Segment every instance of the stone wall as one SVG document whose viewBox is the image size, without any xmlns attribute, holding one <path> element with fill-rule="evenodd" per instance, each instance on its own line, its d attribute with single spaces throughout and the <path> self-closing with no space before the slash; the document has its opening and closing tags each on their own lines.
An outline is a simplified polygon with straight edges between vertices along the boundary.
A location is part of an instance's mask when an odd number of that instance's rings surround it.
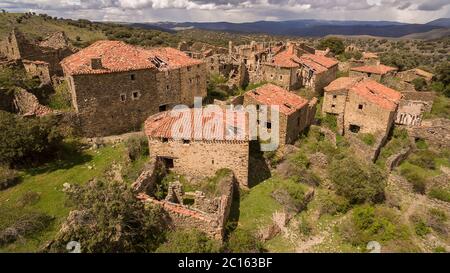
<svg viewBox="0 0 450 273">
<path fill-rule="evenodd" d="M 300 88 L 300 83 L 296 74 L 297 68 L 288 68 L 278 67 L 271 64 L 263 64 L 262 71 L 262 80 L 267 82 L 271 82 L 287 90 L 294 90 Z"/>
<path fill-rule="evenodd" d="M 30 93 L 23 89 L 17 89 L 14 93 L 14 97 L 13 101 L 15 110 L 21 115 L 26 116 L 43 116 L 52 113 L 52 110 L 49 108 L 40 104 L 36 96 Z"/>
<path fill-rule="evenodd" d="M 339 65 L 336 65 L 329 69 L 325 72 L 318 74 L 315 75 L 314 83 L 311 87 L 315 90 L 316 94 L 322 96 L 324 93 L 324 88 L 327 86 L 337 78 L 338 66 Z"/>
<path fill-rule="evenodd" d="M 422 122 L 424 113 L 430 113 L 432 108 L 435 96 L 435 92 L 403 92 L 403 99 L 399 102 L 399 107 L 396 118 L 396 124 L 402 125 L 413 126 L 420 126 Z"/>
<path fill-rule="evenodd" d="M 114 135 L 141 130 L 144 121 L 151 115 L 159 112 L 159 100 L 155 99 L 157 92 L 156 77 L 156 73 L 150 70 L 141 70 L 139 71 L 91 75 L 77 75 L 72 77 L 68 77 L 69 86 L 72 94 L 72 103 L 80 117 L 80 126 L 82 134 L 87 137 Z"/>
<path fill-rule="evenodd" d="M 248 188 L 249 158 L 249 141 L 192 141 L 188 144 L 184 144 L 183 141 L 169 140 L 165 142 L 160 139 L 149 139 L 149 144 L 151 155 L 155 158 L 164 158 L 173 160 L 173 172 L 193 178 L 202 178 L 214 176 L 217 171 L 225 168 L 233 171 L 240 186 L 244 188 Z"/>
<path fill-rule="evenodd" d="M 422 139 L 426 140 L 428 145 L 432 148 L 438 150 L 444 148 L 450 148 L 450 120 L 446 119 L 435 119 L 431 120 L 424 120 L 420 126 L 415 126 L 408 128 L 409 136 L 416 139 Z"/>
<path fill-rule="evenodd" d="M 223 241 L 225 234 L 225 228 L 230 212 L 233 199 L 235 180 L 233 174 L 231 173 L 219 181 L 217 195 L 213 197 L 208 197 L 202 192 L 198 191 L 194 193 L 184 193 L 181 184 L 177 182 L 173 183 L 169 186 L 169 192 L 167 198 L 161 201 L 153 198 L 143 193 L 139 194 L 139 198 L 144 202 L 161 207 L 168 215 L 170 220 L 169 224 L 172 228 L 183 229 L 197 229 L 205 233 L 212 239 Z M 184 198 L 189 195 L 194 197 L 194 205 L 183 205 Z"/>
<path fill-rule="evenodd" d="M 344 134 L 350 132 L 350 126 L 355 125 L 360 127 L 360 133 L 368 133 L 375 134 L 380 133 L 383 135 L 387 135 L 392 127 L 396 113 L 396 110 L 391 111 L 386 109 L 381 108 L 377 105 L 350 91 L 347 98 L 347 102 L 345 107 L 344 122 Z M 361 104 L 364 109 L 358 109 Z"/>
<path fill-rule="evenodd" d="M 39 78 L 42 84 L 46 85 L 51 84 L 52 80 L 50 75 L 49 64 L 45 62 L 39 61 L 32 61 L 24 60 L 23 63 L 26 73 L 32 78 Z"/>
</svg>

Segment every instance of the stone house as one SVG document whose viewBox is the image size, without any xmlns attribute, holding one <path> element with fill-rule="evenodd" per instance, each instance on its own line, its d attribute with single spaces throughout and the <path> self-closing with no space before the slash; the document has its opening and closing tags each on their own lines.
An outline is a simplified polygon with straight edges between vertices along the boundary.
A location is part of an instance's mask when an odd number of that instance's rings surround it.
<svg viewBox="0 0 450 273">
<path fill-rule="evenodd" d="M 146 49 L 129 45 L 118 41 L 98 41 L 92 45 L 65 59 L 61 62 L 72 96 L 72 104 L 79 118 L 79 124 L 82 134 L 89 137 L 111 135 L 140 130 L 147 117 L 156 113 L 165 111 L 178 104 L 193 105 L 195 97 L 206 97 L 206 72 L 204 62 L 190 58 L 180 51 L 170 48 L 160 48 Z"/>
<path fill-rule="evenodd" d="M 284 50 L 275 55 L 270 61 L 263 64 L 262 75 L 262 79 L 265 81 L 274 83 L 290 91 L 305 87 L 312 88 L 316 93 L 321 94 L 324 87 L 336 78 L 338 69 L 338 62 L 331 58 L 320 55 L 308 53 L 295 45 L 292 44 Z"/>
<path fill-rule="evenodd" d="M 279 125 L 280 123 L 280 146 L 284 146 L 286 144 L 293 144 L 298 138 L 301 133 L 313 123 L 316 113 L 317 99 L 315 98 L 310 101 L 287 90 L 272 84 L 266 84 L 266 85 L 248 92 L 244 96 L 244 106 L 252 105 L 256 105 L 257 109 L 262 105 L 272 106 L 273 105 L 279 106 L 280 116 Z M 271 130 L 271 119 L 269 116 L 267 128 Z"/>
<path fill-rule="evenodd" d="M 341 134 L 360 133 L 387 136 L 396 118 L 398 106 L 402 97 L 401 93 L 385 86 L 371 79 L 365 78 L 354 78 L 344 77 L 336 80 L 326 87 L 322 111 L 324 115 L 332 115 L 336 116 L 339 130 Z"/>
<path fill-rule="evenodd" d="M 362 60 L 364 63 L 364 65 L 371 66 L 377 66 L 381 64 L 380 62 L 380 58 L 377 54 L 370 52 L 363 52 L 362 55 Z"/>
<path fill-rule="evenodd" d="M 411 92 L 402 92 L 403 97 L 399 104 L 398 112 L 396 118 L 396 124 L 410 126 L 420 126 L 422 122 L 424 113 L 430 113 L 432 109 L 434 100 L 436 95 L 434 92 L 421 92 L 413 91 Z"/>
<path fill-rule="evenodd" d="M 220 169 L 228 169 L 233 172 L 241 188 L 249 188 L 248 178 L 249 170 L 249 146 L 250 140 L 248 130 L 248 114 L 244 111 L 234 111 L 215 108 L 215 112 L 211 112 L 206 109 L 196 109 L 163 112 L 149 117 L 145 123 L 145 132 L 148 137 L 152 160 L 162 160 L 168 168 L 179 174 L 196 179 L 211 177 Z"/>
<path fill-rule="evenodd" d="M 397 68 L 386 66 L 381 64 L 379 65 L 373 65 L 356 67 L 352 67 L 350 70 L 349 76 L 352 77 L 365 77 L 373 79 L 378 82 L 382 82 L 388 78 L 393 77 L 395 76 L 398 69 Z"/>
<path fill-rule="evenodd" d="M 66 57 L 72 55 L 76 50 L 70 46 L 67 38 L 63 32 L 57 32 L 50 35 L 41 41 L 36 41 L 29 39 L 19 31 L 14 30 L 6 36 L 0 43 L 0 53 L 5 56 L 10 60 L 17 60 L 40 61 L 48 63 L 48 68 L 50 76 L 63 76 L 63 71 L 60 62 Z"/>
</svg>

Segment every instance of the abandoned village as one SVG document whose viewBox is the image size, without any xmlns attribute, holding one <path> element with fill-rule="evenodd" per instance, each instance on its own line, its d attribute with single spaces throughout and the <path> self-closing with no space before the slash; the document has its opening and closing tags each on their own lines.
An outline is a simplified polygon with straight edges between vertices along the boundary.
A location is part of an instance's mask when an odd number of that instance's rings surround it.
<svg viewBox="0 0 450 273">
<path fill-rule="evenodd" d="M 441 125 L 423 123 L 423 117 L 431 111 L 435 94 L 431 92 L 417 92 L 411 82 L 419 76 L 429 83 L 434 75 L 419 69 L 399 73 L 397 68 L 384 65 L 376 54 L 364 51 L 362 58 L 344 66 L 329 50 L 318 50 L 300 41 L 257 42 L 241 45 L 229 44 L 228 48 L 216 47 L 195 48 L 183 41 L 177 48 L 161 47 L 145 48 L 120 41 L 100 40 L 83 49 L 73 47 L 63 32 L 53 33 L 39 42 L 29 40 L 15 28 L 0 44 L 1 66 L 14 65 L 23 67 L 30 78 L 39 79 L 42 85 L 55 86 L 65 81 L 70 91 L 72 107 L 71 111 L 57 111 L 41 104 L 36 96 L 24 90 L 8 95 L 0 93 L 0 110 L 18 113 L 27 117 L 54 115 L 69 120 L 79 135 L 92 140 L 130 134 L 142 134 L 147 138 L 150 152 L 150 162 L 132 186 L 142 202 L 159 206 L 168 213 L 174 226 L 185 228 L 199 228 L 214 239 L 223 240 L 236 188 L 249 189 L 253 186 L 252 177 L 260 170 L 252 164 L 253 153 L 258 153 L 258 140 L 250 139 L 248 115 L 244 107 L 255 105 L 258 112 L 262 113 L 261 106 L 279 106 L 279 126 L 275 127 L 269 115 L 267 122 L 258 122 L 258 127 L 269 131 L 279 129 L 279 153 L 286 151 L 305 133 L 312 127 L 318 126 L 316 115 L 326 116 L 336 121 L 338 134 L 351 142 L 365 159 L 374 163 L 393 128 L 399 126 L 408 130 L 418 139 L 425 138 L 434 129 L 444 148 L 449 146 L 450 138 Z M 174 137 L 172 128 L 177 119 L 171 110 L 178 105 L 188 106 L 183 112 L 203 125 L 212 118 L 205 110 L 208 104 L 213 105 L 226 117 L 218 119 L 225 135 L 230 131 L 242 133 L 242 139 L 226 139 L 204 134 L 186 135 L 181 139 Z M 207 102 L 207 90 L 212 74 L 226 80 L 219 87 L 231 96 L 225 100 L 215 99 Z M 188 177 L 188 183 L 180 181 L 171 182 L 166 196 L 162 198 L 155 195 L 161 177 L 171 172 Z M 196 182 L 224 173 L 212 193 L 195 189 Z M 363 135 L 373 135 L 375 144 L 369 147 L 360 140 Z M 393 79 L 402 87 L 399 91 L 386 85 Z M 204 98 L 202 108 L 194 108 L 195 98 Z M 243 117 L 244 123 L 234 123 L 237 116 Z M 249 84 L 255 84 L 255 88 L 244 91 Z M 356 46 L 349 46 L 346 51 L 353 52 Z M 341 72 L 347 72 L 346 77 L 339 76 Z M 301 94 L 300 89 L 309 91 Z"/>
</svg>

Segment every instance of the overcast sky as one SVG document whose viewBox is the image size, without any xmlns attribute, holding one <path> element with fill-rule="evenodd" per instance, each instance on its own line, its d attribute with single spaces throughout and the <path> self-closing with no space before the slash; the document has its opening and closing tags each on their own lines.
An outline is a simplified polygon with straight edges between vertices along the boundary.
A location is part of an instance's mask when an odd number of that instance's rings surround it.
<svg viewBox="0 0 450 273">
<path fill-rule="evenodd" d="M 450 17 L 450 0 L 214 0 L 79 0 L 0 0 L 0 7 L 11 12 L 20 12 L 31 11 L 48 14 L 54 16 L 77 19 L 81 18 L 100 21 L 152 22 L 161 21 L 174 21 L 178 22 L 191 21 L 217 21 L 244 22 L 262 20 L 322 19 L 351 20 L 388 20 L 415 23 L 424 23 L 439 18 Z"/>
</svg>

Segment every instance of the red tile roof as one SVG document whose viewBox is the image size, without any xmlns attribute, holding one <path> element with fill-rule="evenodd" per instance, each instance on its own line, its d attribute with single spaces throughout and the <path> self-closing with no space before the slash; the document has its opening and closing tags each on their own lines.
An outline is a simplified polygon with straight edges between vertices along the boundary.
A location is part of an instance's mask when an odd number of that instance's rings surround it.
<svg viewBox="0 0 450 273">
<path fill-rule="evenodd" d="M 338 61 L 332 58 L 326 57 L 326 56 L 310 54 L 306 54 L 301 56 L 304 58 L 309 59 L 327 68 L 327 69 L 331 68 L 336 65 L 338 65 Z"/>
<path fill-rule="evenodd" d="M 286 68 L 295 68 L 300 66 L 299 62 L 300 62 L 299 58 L 291 51 L 287 49 L 285 50 L 280 52 L 274 56 L 271 63 L 268 63 L 279 67 Z"/>
<path fill-rule="evenodd" d="M 383 75 L 388 73 L 392 71 L 396 71 L 398 69 L 396 68 L 387 66 L 380 64 L 381 65 L 371 66 L 364 66 L 351 68 L 352 71 L 356 71 L 359 72 L 376 74 Z"/>
<path fill-rule="evenodd" d="M 325 92 L 333 92 L 341 90 L 347 90 L 350 92 L 352 92 L 385 109 L 391 110 L 395 110 L 399 102 L 402 97 L 401 93 L 397 91 L 387 87 L 371 79 L 342 77 L 334 81 L 328 86 L 325 88 Z"/>
<path fill-rule="evenodd" d="M 145 123 L 145 132 L 147 136 L 154 138 L 184 139 L 189 140 L 216 141 L 227 141 L 231 140 L 244 141 L 249 141 L 248 119 L 248 114 L 244 111 L 235 111 L 219 109 L 212 112 L 206 109 L 188 109 L 184 110 L 174 110 L 160 113 L 149 117 Z M 238 136 L 234 136 L 234 139 L 225 139 L 226 136 L 234 133 L 235 127 L 239 131 Z M 190 132 L 183 132 L 179 130 L 179 135 L 173 135 L 177 128 L 190 128 Z M 222 126 L 223 131 L 218 127 L 217 130 L 208 130 L 209 125 L 216 126 Z M 182 124 L 182 127 L 176 126 Z M 215 123 L 217 120 L 219 124 Z M 199 128 L 198 131 L 194 129 Z"/>
<path fill-rule="evenodd" d="M 324 88 L 325 92 L 332 92 L 344 90 L 348 90 L 358 82 L 362 80 L 364 78 L 352 77 L 353 78 L 347 77 L 342 77 L 340 78 L 339 78 L 330 83 L 327 87 Z"/>
<path fill-rule="evenodd" d="M 262 104 L 270 106 L 272 105 L 276 105 L 280 107 L 280 112 L 286 115 L 292 114 L 302 108 L 310 102 L 306 99 L 288 91 L 282 88 L 272 84 L 267 84 L 263 86 L 251 91 L 247 92 L 245 95 L 250 97 Z"/>
<path fill-rule="evenodd" d="M 202 61 L 193 59 L 189 57 L 184 53 L 178 50 L 171 48 L 160 48 L 146 49 L 134 46 L 118 41 L 98 41 L 90 46 L 64 59 L 61 63 L 66 73 L 71 75 L 84 74 L 100 74 L 157 68 L 151 59 L 157 57 L 167 64 L 165 67 L 171 69 L 203 63 Z M 101 59 L 102 69 L 92 69 L 91 64 L 91 59 Z"/>
</svg>

